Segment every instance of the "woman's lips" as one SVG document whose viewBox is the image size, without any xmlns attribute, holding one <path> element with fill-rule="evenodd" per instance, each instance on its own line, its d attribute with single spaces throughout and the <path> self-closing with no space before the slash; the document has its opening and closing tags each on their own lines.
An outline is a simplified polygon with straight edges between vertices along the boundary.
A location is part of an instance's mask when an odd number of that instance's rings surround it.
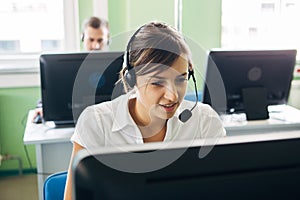
<svg viewBox="0 0 300 200">
<path fill-rule="evenodd" d="M 173 104 L 158 104 L 167 112 L 173 112 L 174 111 L 177 104 L 175 103 L 171 103 Z"/>
</svg>

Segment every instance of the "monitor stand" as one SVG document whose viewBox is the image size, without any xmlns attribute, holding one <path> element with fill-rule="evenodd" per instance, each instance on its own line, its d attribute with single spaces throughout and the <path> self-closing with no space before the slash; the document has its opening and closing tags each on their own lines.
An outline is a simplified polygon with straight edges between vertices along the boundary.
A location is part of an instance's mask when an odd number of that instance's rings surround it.
<svg viewBox="0 0 300 200">
<path fill-rule="evenodd" d="M 244 104 L 246 116 L 247 120 L 257 120 L 268 119 L 269 117 L 267 101 L 267 92 L 265 88 L 263 87 L 256 87 L 252 88 L 243 88 L 242 91 L 243 102 Z"/>
<path fill-rule="evenodd" d="M 75 127 L 75 124 L 73 120 L 69 121 L 54 121 L 55 127 L 56 128 L 64 128 Z"/>
</svg>

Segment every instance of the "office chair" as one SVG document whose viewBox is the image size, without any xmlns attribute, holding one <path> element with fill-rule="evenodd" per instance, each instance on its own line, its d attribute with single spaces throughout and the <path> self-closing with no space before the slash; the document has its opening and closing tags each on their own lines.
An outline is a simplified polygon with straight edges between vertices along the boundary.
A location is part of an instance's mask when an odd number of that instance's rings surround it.
<svg viewBox="0 0 300 200">
<path fill-rule="evenodd" d="M 64 192 L 66 181 L 67 175 L 67 171 L 63 172 L 59 172 L 48 176 L 44 183 L 43 192 L 44 200 L 63 200 L 64 196 Z"/>
</svg>

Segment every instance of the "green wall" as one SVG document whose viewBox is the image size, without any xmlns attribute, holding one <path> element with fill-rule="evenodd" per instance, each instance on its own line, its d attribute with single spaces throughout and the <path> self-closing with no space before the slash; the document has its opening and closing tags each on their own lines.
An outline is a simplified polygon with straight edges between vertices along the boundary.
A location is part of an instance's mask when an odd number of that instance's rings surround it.
<svg viewBox="0 0 300 200">
<path fill-rule="evenodd" d="M 128 40 L 134 31 L 139 27 L 148 22 L 153 21 L 160 21 L 165 22 L 169 24 L 174 25 L 174 0 L 163 0 L 165 1 L 157 0 L 108 0 L 108 15 L 110 26 L 110 30 L 112 42 L 110 46 L 110 50 L 125 50 Z"/>
<path fill-rule="evenodd" d="M 165 1 L 157 0 L 108 0 L 109 8 L 108 12 L 112 35 L 117 34 L 121 32 L 133 30 L 150 21 L 163 21 L 168 23 L 174 25 L 174 0 L 163 0 Z"/>
<path fill-rule="evenodd" d="M 82 27 L 84 20 L 92 16 L 93 14 L 93 0 L 78 0 L 78 11 L 79 17 L 78 15 L 79 21 L 79 28 L 78 33 L 82 34 Z M 80 49 L 83 50 L 83 44 L 81 41 L 80 45 Z M 81 39 L 81 34 L 80 37 Z"/>
<path fill-rule="evenodd" d="M 111 50 L 124 50 L 133 30 L 150 21 L 162 21 L 174 25 L 174 0 L 108 0 L 108 17 L 112 39 Z M 29 169 L 29 164 L 26 157 L 23 142 L 23 136 L 28 111 L 36 106 L 36 102 L 40 97 L 40 87 L 26 87 L 22 88 L 0 88 L 0 154 L 8 153 L 14 155 L 21 156 L 23 161 L 24 169 Z M 187 37 L 193 52 L 193 57 L 194 63 L 197 68 L 197 72 L 203 70 L 203 49 L 207 49 L 220 46 L 221 19 L 221 0 L 182 0 L 183 4 L 182 29 L 183 34 Z M 83 19 L 93 15 L 92 0 L 78 0 L 79 10 L 79 19 L 80 29 Z M 18 162 L 13 160 L 3 162 L 0 167 L 0 171 L 11 170 L 18 170 Z M 36 168 L 36 161 L 34 145 L 27 145 L 30 159 L 34 168 Z M 201 75 L 196 74 L 199 87 L 201 89 Z"/>
<path fill-rule="evenodd" d="M 202 1 L 196 0 L 183 0 L 182 13 L 182 22 L 183 34 L 191 38 L 197 42 L 206 49 L 215 48 L 220 47 L 221 43 L 221 0 L 200 0 Z"/>
<path fill-rule="evenodd" d="M 182 0 L 182 32 L 190 46 L 192 53 L 192 58 L 195 70 L 195 74 L 197 82 L 197 86 L 198 90 L 202 90 L 204 81 L 208 51 L 212 48 L 217 48 L 221 46 L 221 0 L 200 0 Z M 188 84 L 190 84 L 188 90 L 189 91 L 193 90 L 192 82 Z"/>
<path fill-rule="evenodd" d="M 31 163 L 33 168 L 36 168 L 36 164 L 35 149 L 34 145 L 28 145 L 25 147 L 23 144 L 23 136 L 25 128 L 27 117 L 28 111 L 34 108 L 38 99 L 40 99 L 40 87 L 29 87 L 27 88 L 4 88 L 0 89 L 0 148 L 1 154 L 8 154 L 21 157 L 23 162 L 23 169 L 29 169 L 30 167 L 26 154 L 25 148 L 27 149 Z M 3 170 L 18 170 L 19 165 L 17 160 L 6 160 L 8 161 L 3 161 L 0 167 L 0 171 Z"/>
</svg>

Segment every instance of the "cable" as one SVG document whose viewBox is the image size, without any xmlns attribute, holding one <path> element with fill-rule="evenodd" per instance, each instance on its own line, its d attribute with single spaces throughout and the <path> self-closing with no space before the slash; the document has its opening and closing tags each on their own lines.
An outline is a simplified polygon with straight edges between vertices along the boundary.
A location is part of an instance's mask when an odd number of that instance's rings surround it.
<svg viewBox="0 0 300 200">
<path fill-rule="evenodd" d="M 29 166 L 32 171 L 34 171 L 30 157 L 28 151 L 27 147 L 23 142 L 23 147 L 25 152 L 26 158 L 28 162 Z M 24 129 L 26 128 L 26 124 L 27 114 L 25 114 L 21 121 L 21 125 Z M 24 133 L 23 131 L 22 138 L 24 138 Z"/>
<path fill-rule="evenodd" d="M 23 145 L 26 157 L 29 164 L 31 170 L 33 170 L 33 167 L 29 156 L 27 146 L 25 145 Z"/>
</svg>

